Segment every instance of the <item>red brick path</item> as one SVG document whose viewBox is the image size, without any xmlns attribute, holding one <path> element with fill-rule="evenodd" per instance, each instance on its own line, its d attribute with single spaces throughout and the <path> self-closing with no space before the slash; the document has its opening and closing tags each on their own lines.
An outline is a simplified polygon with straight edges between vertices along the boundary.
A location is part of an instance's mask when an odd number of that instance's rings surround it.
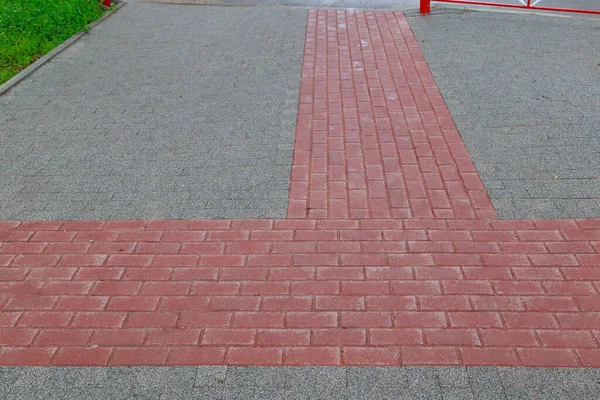
<svg viewBox="0 0 600 400">
<path fill-rule="evenodd" d="M 497 221 L 488 199 L 402 13 L 378 12 L 311 11 L 309 15 L 299 118 L 288 220 L 0 222 L 0 365 L 403 365 L 432 364 L 559 366 L 600 366 L 600 220 Z"/>
<path fill-rule="evenodd" d="M 438 218 L 449 219 L 496 218 L 490 201 L 404 15 L 400 13 L 358 13 L 339 11 L 321 11 L 309 13 L 301 87 L 299 113 L 288 214 L 288 218 Z"/>
</svg>

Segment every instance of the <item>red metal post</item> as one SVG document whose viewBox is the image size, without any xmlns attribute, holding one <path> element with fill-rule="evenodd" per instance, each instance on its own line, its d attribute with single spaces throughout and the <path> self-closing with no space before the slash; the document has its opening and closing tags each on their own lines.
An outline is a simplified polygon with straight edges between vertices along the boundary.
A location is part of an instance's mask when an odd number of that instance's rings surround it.
<svg viewBox="0 0 600 400">
<path fill-rule="evenodd" d="M 527 0 L 527 7 L 531 7 L 531 0 Z"/>
<path fill-rule="evenodd" d="M 430 12 L 430 1 L 432 0 L 420 0 L 420 13 L 423 14 L 429 14 Z"/>
</svg>

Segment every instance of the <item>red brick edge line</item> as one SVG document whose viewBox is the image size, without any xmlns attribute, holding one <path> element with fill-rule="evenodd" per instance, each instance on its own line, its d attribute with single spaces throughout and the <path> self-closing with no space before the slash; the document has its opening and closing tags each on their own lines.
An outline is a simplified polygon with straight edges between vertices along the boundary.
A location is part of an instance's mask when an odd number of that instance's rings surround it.
<svg viewBox="0 0 600 400">
<path fill-rule="evenodd" d="M 218 364 L 241 365 L 455 365 L 600 366 L 600 220 L 520 221 L 440 220 L 285 220 L 139 221 L 46 222 L 0 223 L 0 307 L 0 365 L 175 365 Z"/>
</svg>

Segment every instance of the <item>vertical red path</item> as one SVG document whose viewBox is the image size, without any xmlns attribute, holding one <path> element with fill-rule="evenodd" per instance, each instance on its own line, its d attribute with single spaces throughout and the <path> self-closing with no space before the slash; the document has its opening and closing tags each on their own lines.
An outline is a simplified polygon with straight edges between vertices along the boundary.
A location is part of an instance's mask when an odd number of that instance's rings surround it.
<svg viewBox="0 0 600 400">
<path fill-rule="evenodd" d="M 309 12 L 302 76 L 299 112 L 288 214 L 289 218 L 418 218 L 469 219 L 496 218 L 488 197 L 404 15 L 397 12 L 361 12 L 322 10 Z"/>
</svg>

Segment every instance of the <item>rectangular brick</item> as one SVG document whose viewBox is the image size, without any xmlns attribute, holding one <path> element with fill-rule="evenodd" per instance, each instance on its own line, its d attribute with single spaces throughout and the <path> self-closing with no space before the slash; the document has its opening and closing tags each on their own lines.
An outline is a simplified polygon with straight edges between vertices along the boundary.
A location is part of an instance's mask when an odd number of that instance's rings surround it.
<svg viewBox="0 0 600 400">
<path fill-rule="evenodd" d="M 165 231 L 161 239 L 162 242 L 200 242 L 205 240 L 206 235 L 206 231 L 191 231 L 182 230 L 178 231 Z"/>
<path fill-rule="evenodd" d="M 63 346 L 82 346 L 87 344 L 92 334 L 92 329 L 43 329 L 34 343 L 38 346 L 54 347 Z"/>
<path fill-rule="evenodd" d="M 417 307 L 416 302 L 416 298 L 412 296 L 366 296 L 366 309 L 370 311 L 391 310 L 389 311 L 406 310 L 416 310 Z"/>
<path fill-rule="evenodd" d="M 132 242 L 156 242 L 160 241 L 163 232 L 159 231 L 124 231 L 118 234 L 117 241 Z M 108 229 L 108 222 L 104 229 Z M 109 221 L 110 223 L 115 221 Z"/>
<path fill-rule="evenodd" d="M 555 347 L 578 348 L 584 348 L 586 347 L 593 348 L 597 347 L 596 343 L 591 333 L 586 331 L 564 330 L 537 330 L 537 333 L 542 343 L 546 347 Z"/>
<path fill-rule="evenodd" d="M 48 366 L 52 357 L 56 350 L 56 348 L 42 348 L 20 347 L 5 347 L 0 354 L 0 365 L 21 366 Z"/>
<path fill-rule="evenodd" d="M 186 345 L 196 345 L 199 341 L 201 330 L 199 329 L 162 329 L 149 332 L 145 345 L 152 346 Z"/>
<path fill-rule="evenodd" d="M 301 346 L 310 344 L 310 329 L 259 329 L 257 335 L 257 345 L 264 346 Z"/>
<path fill-rule="evenodd" d="M 365 310 L 365 304 L 364 297 L 358 296 L 315 296 L 315 308 L 318 310 L 331 310 L 335 311 L 340 310 Z"/>
<path fill-rule="evenodd" d="M 140 290 L 142 286 L 142 282 L 132 281 L 101 281 L 96 283 L 91 292 L 94 295 L 136 295 Z"/>
<path fill-rule="evenodd" d="M 423 336 L 420 329 L 380 329 L 374 328 L 369 330 L 369 343 L 374 346 L 396 346 L 419 345 L 423 344 Z"/>
<path fill-rule="evenodd" d="M 364 269 L 357 267 L 318 267 L 317 270 L 317 279 L 322 280 L 360 280 L 364 279 Z"/>
<path fill-rule="evenodd" d="M 61 256 L 53 255 L 19 255 L 13 259 L 11 266 L 16 267 L 54 267 L 58 262 Z"/>
<path fill-rule="evenodd" d="M 273 245 L 273 253 L 281 253 L 285 254 L 298 253 L 315 253 L 317 247 L 315 242 L 274 242 Z"/>
<path fill-rule="evenodd" d="M 181 246 L 181 243 L 163 243 L 165 242 L 158 243 L 154 243 L 142 242 L 136 247 L 135 253 L 142 254 L 174 254 L 178 253 Z M 109 262 L 111 261 L 109 257 Z"/>
<path fill-rule="evenodd" d="M 51 310 L 58 300 L 58 296 L 43 296 L 19 295 L 15 295 L 10 298 L 4 306 L 4 310 Z"/>
<path fill-rule="evenodd" d="M 517 280 L 562 280 L 564 279 L 558 268 L 552 267 L 516 267 L 512 269 L 515 276 Z"/>
<path fill-rule="evenodd" d="M 493 294 L 492 287 L 488 281 L 462 280 L 447 280 L 442 282 L 442 288 L 445 294 Z"/>
<path fill-rule="evenodd" d="M 346 328 L 351 327 L 363 328 L 370 327 L 376 327 L 383 328 L 392 326 L 392 316 L 390 312 L 381 312 L 383 311 L 375 312 L 362 311 L 360 312 L 344 312 L 340 313 L 341 317 L 341 326 Z"/>
<path fill-rule="evenodd" d="M 402 349 L 402 365 L 459 365 L 458 351 L 453 347 L 442 347 L 438 346 L 432 347 L 417 346 L 413 347 L 406 347 Z"/>
<path fill-rule="evenodd" d="M 506 310 L 513 311 L 520 310 L 524 310 L 524 305 L 520 297 L 516 296 L 471 296 L 471 301 L 475 310 L 487 311 Z"/>
<path fill-rule="evenodd" d="M 549 253 L 543 243 L 537 242 L 508 242 L 506 243 L 500 243 L 500 246 L 503 252 L 509 254 L 528 254 L 545 253 Z"/>
<path fill-rule="evenodd" d="M 254 311 L 258 310 L 261 299 L 258 297 L 227 296 L 216 296 L 211 299 L 210 306 L 211 310 L 222 311 Z"/>
<path fill-rule="evenodd" d="M 121 328 L 128 313 L 124 312 L 110 312 L 106 311 L 104 312 L 80 312 L 76 313 L 71 323 L 71 326 L 81 328 Z"/>
<path fill-rule="evenodd" d="M 394 366 L 400 365 L 400 359 L 398 349 L 388 348 L 358 347 L 347 347 L 343 349 L 343 363 L 346 365 L 357 365 L 380 366 L 389 365 Z"/>
<path fill-rule="evenodd" d="M 59 299 L 54 309 L 57 310 L 89 311 L 98 311 L 103 310 L 108 302 L 109 298 L 108 296 L 64 296 Z"/>
<path fill-rule="evenodd" d="M 19 320 L 18 325 L 20 327 L 64 327 L 68 325 L 73 316 L 73 312 L 59 311 L 26 311 Z"/>
<path fill-rule="evenodd" d="M 291 293 L 294 295 L 335 295 L 340 294 L 340 283 L 336 281 L 297 281 L 291 283 Z"/>
<path fill-rule="evenodd" d="M 113 296 L 110 300 L 106 308 L 107 310 L 116 311 L 152 311 L 156 309 L 159 301 L 159 297 L 155 296 Z"/>
<path fill-rule="evenodd" d="M 488 266 L 492 267 L 497 266 L 527 266 L 531 265 L 527 256 L 522 254 L 484 254 L 481 255 L 484 266 Z"/>
<path fill-rule="evenodd" d="M 475 254 L 434 254 L 435 265 L 442 266 L 476 266 L 483 265 L 479 255 Z"/>
<path fill-rule="evenodd" d="M 449 311 L 457 311 L 470 310 L 471 306 L 467 296 L 454 295 L 436 296 L 432 296 L 424 295 L 419 297 L 420 306 L 422 310 L 440 311 L 444 310 Z"/>
<path fill-rule="evenodd" d="M 218 277 L 220 281 L 257 281 L 266 280 L 267 274 L 270 270 L 266 268 L 249 268 L 225 267 L 220 269 Z"/>
<path fill-rule="evenodd" d="M 294 266 L 338 266 L 338 254 L 326 254 L 314 254 L 316 255 L 306 254 L 294 255 Z M 288 264 L 284 264 L 280 266 L 284 266 Z"/>
<path fill-rule="evenodd" d="M 263 312 L 239 312 L 235 313 L 233 324 L 234 327 L 247 328 L 282 328 L 284 325 L 284 313 L 280 312 Z M 202 319 L 197 322 L 203 323 L 204 319 Z"/>
<path fill-rule="evenodd" d="M 283 349 L 279 347 L 267 348 L 269 347 L 230 347 L 227 357 L 227 365 L 282 365 Z"/>
<path fill-rule="evenodd" d="M 106 366 L 113 351 L 111 348 L 92 348 L 71 347 L 67 348 L 60 348 L 54 355 L 51 361 L 51 365 L 62 366 Z"/>
<path fill-rule="evenodd" d="M 281 295 L 288 294 L 290 290 L 289 284 L 285 282 L 277 282 L 270 281 L 266 282 L 244 282 L 242 286 L 242 295 Z"/>
<path fill-rule="evenodd" d="M 291 255 L 271 255 L 252 254 L 248 256 L 247 265 L 249 267 L 283 267 L 291 265 Z M 301 256 L 294 256 L 297 257 L 303 257 Z"/>
<path fill-rule="evenodd" d="M 512 280 L 513 278 L 509 268 L 507 267 L 463 267 L 462 270 L 464 275 L 466 279 L 485 280 Z"/>
<path fill-rule="evenodd" d="M 236 328 L 232 329 L 220 328 L 207 328 L 202 338 L 202 344 L 207 345 L 253 345 L 255 342 L 256 331 L 253 329 L 244 329 Z"/>
<path fill-rule="evenodd" d="M 78 281 L 50 281 L 45 284 L 41 290 L 39 294 L 46 295 L 85 295 L 89 293 L 92 287 L 93 282 Z"/>
<path fill-rule="evenodd" d="M 306 311 L 312 309 L 312 298 L 308 296 L 282 296 L 278 297 L 274 296 L 264 296 L 262 303 L 262 310 L 275 311 Z"/>
<path fill-rule="evenodd" d="M 521 328 L 541 329 L 550 328 L 557 328 L 558 326 L 556 319 L 552 313 L 533 312 L 527 311 L 529 312 L 504 312 L 502 315 L 507 327 L 516 329 Z"/>
<path fill-rule="evenodd" d="M 504 295 L 541 295 L 545 293 L 542 286 L 540 282 L 536 281 L 493 281 L 492 285 L 497 294 Z"/>
<path fill-rule="evenodd" d="M 47 243 L 39 242 L 7 242 L 9 243 L 4 243 L 4 245 L 0 247 L 0 254 L 37 254 L 42 253 L 47 245 Z"/>
<path fill-rule="evenodd" d="M 524 366 L 549 367 L 575 367 L 579 365 L 579 363 L 573 351 L 569 349 L 516 349 L 521 359 Z"/>
<path fill-rule="evenodd" d="M 38 329 L 18 328 L 5 328 L 0 330 L 0 346 L 26 346 L 31 344 L 35 337 L 38 332 Z"/>
<path fill-rule="evenodd" d="M 112 266 L 137 267 L 149 266 L 152 262 L 153 255 L 141 255 L 119 254 L 114 255 L 110 255 L 105 265 Z"/>
<path fill-rule="evenodd" d="M 136 313 L 131 313 L 125 323 L 126 328 L 174 328 L 176 325 L 179 318 L 179 313 L 173 312 L 134 312 Z"/>
<path fill-rule="evenodd" d="M 246 230 L 227 230 L 225 231 L 213 230 L 208 232 L 206 239 L 206 241 L 214 241 L 218 242 L 229 241 L 248 241 L 250 233 Z"/>
<path fill-rule="evenodd" d="M 551 295 L 571 296 L 576 295 L 597 295 L 597 294 L 593 286 L 590 282 L 574 281 L 551 281 L 547 282 L 544 282 L 543 285 L 548 293 Z"/>
<path fill-rule="evenodd" d="M 361 242 L 317 242 L 317 251 L 320 253 L 356 253 L 361 251 Z"/>
<path fill-rule="evenodd" d="M 62 266 L 79 267 L 98 267 L 102 266 L 107 258 L 107 256 L 102 254 L 79 254 L 71 255 L 67 254 L 67 255 L 62 256 L 58 264 Z"/>
<path fill-rule="evenodd" d="M 95 329 L 94 334 L 90 340 L 90 345 L 105 346 L 141 346 L 149 332 L 145 329 Z"/>
<path fill-rule="evenodd" d="M 214 267 L 243 267 L 245 262 L 245 255 L 232 255 L 210 254 L 202 254 L 199 265 L 201 266 Z"/>
<path fill-rule="evenodd" d="M 339 348 L 331 348 L 323 347 L 319 348 L 311 347 L 299 348 L 287 348 L 285 351 L 285 364 L 288 365 L 301 366 L 305 365 L 309 366 L 320 365 L 340 365 L 340 360 L 341 356 Z"/>
<path fill-rule="evenodd" d="M 578 309 L 574 299 L 570 297 L 546 296 L 530 296 L 526 297 L 521 298 L 529 311 L 577 311 Z"/>
<path fill-rule="evenodd" d="M 231 242 L 226 245 L 225 253 L 234 254 L 252 254 L 269 253 L 271 248 L 271 243 L 265 242 Z M 290 244 L 288 243 L 277 244 L 279 250 L 279 246 L 288 246 Z M 283 252 L 281 251 L 275 251 L 275 247 L 273 252 Z"/>
<path fill-rule="evenodd" d="M 391 293 L 390 286 L 389 282 L 371 281 L 351 281 L 349 282 L 342 282 L 342 293 L 345 295 L 383 295 Z"/>
<path fill-rule="evenodd" d="M 221 347 L 200 348 L 196 347 L 177 347 L 172 350 L 167 361 L 167 365 L 182 366 L 209 365 L 222 365 L 225 360 L 226 349 Z"/>
<path fill-rule="evenodd" d="M 188 243 L 183 243 L 180 252 L 182 254 L 202 255 L 217 254 L 223 253 L 225 249 L 225 243 L 213 242 L 192 242 Z"/>
<path fill-rule="evenodd" d="M 516 356 L 515 350 L 512 349 L 496 348 L 463 347 L 465 348 L 460 348 L 461 357 L 464 365 L 471 366 L 516 366 L 520 364 Z"/>
<path fill-rule="evenodd" d="M 502 328 L 502 322 L 499 313 L 489 312 L 477 312 L 474 311 L 470 312 L 449 312 L 448 315 L 451 327 L 483 328 Z"/>
<path fill-rule="evenodd" d="M 480 343 L 476 329 L 455 328 L 449 329 L 435 329 L 429 328 L 424 330 L 425 337 L 428 344 L 433 345 L 480 345 Z"/>
<path fill-rule="evenodd" d="M 338 324 L 338 314 L 335 312 L 289 312 L 285 314 L 286 326 L 294 328 L 317 328 L 336 327 Z"/>
<path fill-rule="evenodd" d="M 368 280 L 408 280 L 413 279 L 413 269 L 409 267 L 366 267 L 365 270 Z"/>
<path fill-rule="evenodd" d="M 434 265 L 434 261 L 432 255 L 428 254 L 390 254 L 387 256 L 388 260 L 388 264 L 391 266 L 430 266 Z"/>
<path fill-rule="evenodd" d="M 533 254 L 529 256 L 533 264 L 537 266 L 555 266 L 559 267 L 574 266 L 578 266 L 579 264 L 577 260 L 573 255 L 561 254 Z"/>
<path fill-rule="evenodd" d="M 241 285 L 239 282 L 229 282 L 207 281 L 201 282 L 194 282 L 191 287 L 190 293 L 193 295 L 235 295 L 239 294 Z M 180 293 L 176 292 L 172 294 L 186 294 L 190 283 L 184 282 L 180 282 L 187 285 L 185 290 L 182 286 Z M 166 287 L 162 294 L 169 294 L 168 287 Z"/>
<path fill-rule="evenodd" d="M 160 366 L 165 365 L 169 350 L 168 348 L 162 348 L 156 347 L 144 348 L 134 347 L 130 348 L 124 347 L 117 347 L 114 352 L 109 364 L 115 366 Z"/>
<path fill-rule="evenodd" d="M 600 326 L 600 312 L 582 312 L 578 313 L 561 313 L 557 314 L 557 317 L 560 322 L 561 326 L 566 329 L 598 329 Z"/>
</svg>

